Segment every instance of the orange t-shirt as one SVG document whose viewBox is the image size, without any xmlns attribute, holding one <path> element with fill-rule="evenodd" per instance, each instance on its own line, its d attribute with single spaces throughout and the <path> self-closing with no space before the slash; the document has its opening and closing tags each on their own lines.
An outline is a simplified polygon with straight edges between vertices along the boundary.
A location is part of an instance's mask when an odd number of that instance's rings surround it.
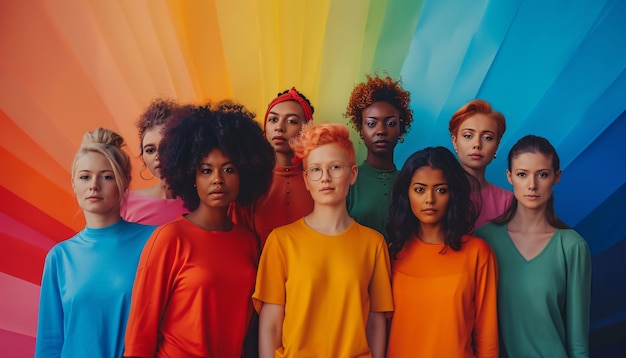
<svg viewBox="0 0 626 358">
<path fill-rule="evenodd" d="M 497 286 L 497 266 L 494 253 L 482 239 L 470 236 L 464 236 L 461 251 L 455 251 L 449 248 L 441 255 L 443 244 L 439 245 L 428 244 L 415 237 L 407 243 L 396 259 L 392 261 L 392 286 L 395 310 L 391 323 L 387 354 L 387 358 L 408 357 L 498 357 L 498 330 L 496 298 Z"/>
<path fill-rule="evenodd" d="M 156 229 L 143 249 L 132 294 L 131 308 L 125 339 L 125 355 L 142 357 L 238 357 L 242 355 L 244 338 L 249 325 L 252 312 L 251 296 L 254 288 L 258 255 L 257 243 L 253 233 L 237 225 L 227 232 L 207 231 L 190 222 L 183 216 Z"/>
</svg>

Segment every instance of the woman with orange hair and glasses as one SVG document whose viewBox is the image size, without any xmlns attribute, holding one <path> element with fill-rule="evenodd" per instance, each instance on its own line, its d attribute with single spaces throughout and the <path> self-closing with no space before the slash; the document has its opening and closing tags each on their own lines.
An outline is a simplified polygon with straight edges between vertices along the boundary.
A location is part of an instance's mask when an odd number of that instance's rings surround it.
<svg viewBox="0 0 626 358">
<path fill-rule="evenodd" d="M 347 206 L 349 214 L 360 224 L 373 228 L 386 236 L 385 226 L 387 221 L 391 196 L 391 189 L 398 172 L 394 162 L 394 151 L 398 142 L 402 142 L 413 120 L 412 112 L 408 107 L 410 99 L 410 93 L 402 88 L 399 81 L 394 81 L 390 76 L 380 77 L 376 75 L 367 75 L 365 82 L 357 84 L 352 91 L 345 116 L 360 135 L 367 150 L 366 160 L 359 166 L 359 176 L 357 181 L 351 189 L 347 199 Z"/>
<path fill-rule="evenodd" d="M 263 125 L 265 137 L 275 150 L 276 162 L 273 171 L 272 183 L 267 193 L 251 206 L 245 208 L 235 207 L 233 213 L 234 220 L 247 226 L 256 233 L 262 248 L 270 231 L 277 227 L 288 224 L 310 213 L 313 209 L 313 201 L 305 186 L 301 159 L 297 158 L 289 145 L 289 141 L 298 135 L 305 124 L 310 123 L 313 119 L 314 108 L 308 99 L 294 87 L 279 94 L 268 106 L 265 116 Z"/>
<path fill-rule="evenodd" d="M 454 148 L 458 156 L 463 169 L 477 179 L 478 187 L 475 181 L 471 181 L 472 186 L 471 198 L 480 213 L 473 228 L 477 228 L 505 212 L 513 200 L 513 193 L 502 188 L 498 187 L 487 181 L 485 176 L 486 168 L 496 156 L 496 152 L 506 128 L 506 123 L 503 114 L 493 110 L 488 102 L 480 99 L 476 99 L 467 103 L 454 113 L 449 123 L 449 128 Z"/>
<path fill-rule="evenodd" d="M 256 310 L 260 312 L 259 337 L 259 357 L 384 357 L 385 352 L 386 326 L 385 314 L 393 310 L 390 282 L 390 266 L 387 246 L 381 234 L 354 221 L 346 211 L 346 197 L 350 186 L 356 181 L 358 172 L 353 145 L 349 138 L 349 129 L 342 124 L 305 125 L 300 136 L 294 139 L 291 145 L 296 155 L 303 159 L 305 182 L 314 202 L 314 211 L 294 223 L 274 229 L 269 236 L 261 256 L 253 300 Z"/>
</svg>

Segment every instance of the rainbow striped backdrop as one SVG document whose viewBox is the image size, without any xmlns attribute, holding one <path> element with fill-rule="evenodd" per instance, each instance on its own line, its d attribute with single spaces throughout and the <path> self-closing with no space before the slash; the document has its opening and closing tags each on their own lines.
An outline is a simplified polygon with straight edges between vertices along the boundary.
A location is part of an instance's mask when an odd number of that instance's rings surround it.
<svg viewBox="0 0 626 358">
<path fill-rule="evenodd" d="M 35 337 L 39 284 L 45 254 L 53 244 L 69 237 L 84 224 L 71 190 L 69 168 L 83 133 L 100 125 L 116 130 L 127 139 L 132 156 L 139 155 L 134 119 L 154 96 L 165 95 L 192 102 L 233 97 L 260 114 L 277 92 L 295 85 L 314 102 L 317 121 L 344 122 L 343 114 L 352 86 L 363 79 L 365 73 L 385 70 L 411 90 L 415 121 L 405 143 L 398 147 L 398 166 L 414 151 L 429 145 L 450 145 L 447 123 L 454 110 L 472 98 L 485 98 L 506 115 L 508 127 L 497 158 L 489 168 L 489 180 L 508 188 L 504 176 L 506 152 L 520 136 L 531 133 L 548 137 L 562 156 L 563 178 L 555 191 L 558 214 L 588 239 L 594 259 L 594 286 L 592 309 L 592 352 L 599 357 L 626 351 L 626 267 L 623 258 L 626 253 L 626 40 L 626 1 L 616 0 L 397 0 L 393 1 L 363 0 L 53 0 L 5 0 L 0 3 L 0 299 L 0 355 L 10 357 L 32 356 Z M 135 187 L 149 185 L 137 179 Z M 359 142 L 359 159 L 365 151 Z"/>
</svg>

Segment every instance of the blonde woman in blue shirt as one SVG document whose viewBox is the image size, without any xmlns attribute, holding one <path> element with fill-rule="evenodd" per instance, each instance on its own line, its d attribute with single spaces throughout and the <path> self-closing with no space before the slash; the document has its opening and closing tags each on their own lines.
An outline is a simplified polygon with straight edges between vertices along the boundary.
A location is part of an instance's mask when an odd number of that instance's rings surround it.
<svg viewBox="0 0 626 358">
<path fill-rule="evenodd" d="M 100 128 L 85 134 L 72 167 L 72 187 L 86 220 L 86 227 L 71 238 L 55 245 L 46 256 L 42 281 L 35 357 L 121 357 L 124 349 L 124 335 L 129 311 L 132 288 L 141 251 L 155 227 L 123 221 L 120 215 L 120 203 L 125 194 L 131 179 L 131 169 L 130 158 L 122 149 L 124 142 L 121 136 L 111 130 Z"/>
</svg>

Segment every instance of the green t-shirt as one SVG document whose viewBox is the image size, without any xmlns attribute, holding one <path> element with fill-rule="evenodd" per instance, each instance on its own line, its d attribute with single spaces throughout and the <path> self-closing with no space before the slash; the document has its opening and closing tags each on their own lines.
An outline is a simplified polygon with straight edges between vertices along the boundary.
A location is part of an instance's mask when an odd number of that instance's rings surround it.
<svg viewBox="0 0 626 358">
<path fill-rule="evenodd" d="M 479 228 L 474 234 L 484 239 L 494 250 L 499 267 L 498 306 L 501 345 L 500 350 L 501 357 L 546 357 L 557 358 L 588 357 L 589 318 L 591 283 L 591 260 L 588 245 L 580 235 L 571 229 L 557 229 L 543 250 L 532 259 L 526 260 L 517 249 L 508 233 L 506 225 L 498 225 L 490 223 Z"/>
<path fill-rule="evenodd" d="M 347 199 L 347 209 L 350 215 L 360 224 L 375 229 L 387 238 L 387 233 L 385 229 L 389 214 L 389 210 L 391 199 L 391 192 L 394 181 L 399 173 L 397 169 L 387 170 L 382 170 L 376 169 L 364 162 L 359 168 L 357 180 L 355 184 L 351 187 Z"/>
</svg>

